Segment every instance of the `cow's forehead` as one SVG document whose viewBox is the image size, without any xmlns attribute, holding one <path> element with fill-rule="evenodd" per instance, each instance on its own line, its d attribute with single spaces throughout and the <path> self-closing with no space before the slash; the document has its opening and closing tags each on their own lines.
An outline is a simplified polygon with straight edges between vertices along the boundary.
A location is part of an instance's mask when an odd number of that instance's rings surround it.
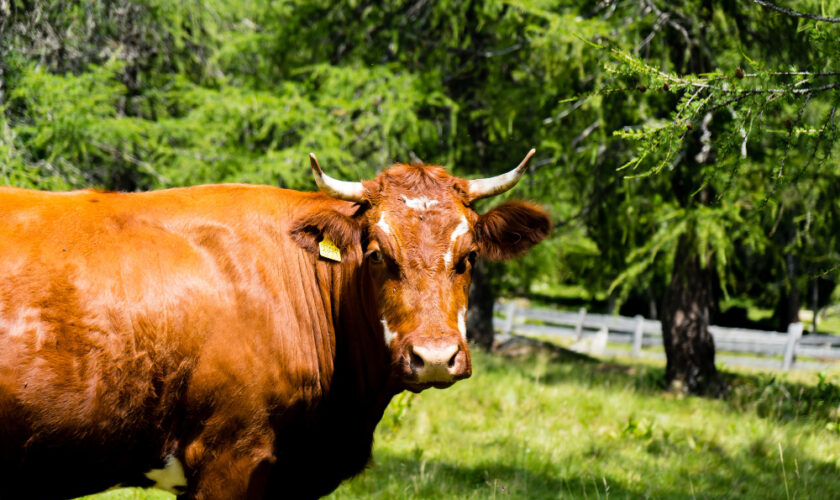
<svg viewBox="0 0 840 500">
<path fill-rule="evenodd" d="M 387 234 L 396 235 L 411 239 L 445 239 L 451 237 L 450 233 L 460 225 L 471 223 L 475 213 L 468 207 L 466 195 L 466 181 L 448 174 L 441 166 L 397 165 L 385 171 L 366 185 L 371 204 L 370 221 Z"/>
<path fill-rule="evenodd" d="M 402 215 L 418 217 L 418 220 L 425 220 L 425 217 L 449 217 L 458 218 L 469 210 L 462 202 L 460 196 L 452 190 L 426 190 L 420 191 L 414 190 L 392 189 L 385 192 L 380 196 L 377 204 L 372 207 L 376 211 L 383 211 L 398 215 Z"/>
<path fill-rule="evenodd" d="M 444 208 L 448 205 L 467 205 L 467 181 L 450 175 L 444 168 L 437 166 L 397 164 L 381 173 L 374 179 L 365 183 L 368 200 L 373 207 L 393 208 L 401 203 L 410 209 L 419 210 L 426 210 L 434 208 Z"/>
<path fill-rule="evenodd" d="M 372 207 L 369 213 L 370 223 L 376 225 L 387 234 L 394 234 L 408 236 L 415 233 L 433 238 L 437 236 L 444 237 L 457 225 L 463 223 L 468 225 L 471 221 L 471 210 L 450 192 L 434 192 L 418 193 L 402 192 L 380 197 L 378 204 Z"/>
</svg>

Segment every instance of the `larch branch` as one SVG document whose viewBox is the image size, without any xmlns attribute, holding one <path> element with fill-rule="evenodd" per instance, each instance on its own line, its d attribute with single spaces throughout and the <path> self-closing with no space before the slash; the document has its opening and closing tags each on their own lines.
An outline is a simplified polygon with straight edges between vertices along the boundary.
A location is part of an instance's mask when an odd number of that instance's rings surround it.
<svg viewBox="0 0 840 500">
<path fill-rule="evenodd" d="M 766 0 L 753 0 L 753 2 L 763 7 L 772 9 L 789 16 L 808 19 L 825 22 L 836 23 L 840 23 L 840 17 L 826 17 L 797 11 L 784 7 L 779 6 Z"/>
</svg>

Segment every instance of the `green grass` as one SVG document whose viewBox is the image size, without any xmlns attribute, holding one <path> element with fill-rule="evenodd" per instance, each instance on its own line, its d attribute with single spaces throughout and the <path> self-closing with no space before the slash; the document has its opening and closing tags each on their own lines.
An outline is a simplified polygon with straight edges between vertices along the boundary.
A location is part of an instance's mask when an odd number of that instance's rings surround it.
<svg viewBox="0 0 840 500">
<path fill-rule="evenodd" d="M 160 490 L 152 489 L 126 488 L 122 488 L 109 491 L 101 494 L 82 497 L 78 500 L 168 500 L 174 500 L 175 496 L 169 493 Z"/>
<path fill-rule="evenodd" d="M 840 311 L 835 310 L 823 317 L 821 316 L 818 320 L 817 326 L 820 333 L 840 334 Z M 812 327 L 812 321 L 807 321 L 804 326 L 805 330 L 809 332 Z"/>
<path fill-rule="evenodd" d="M 377 429 L 373 464 L 363 475 L 345 483 L 330 498 L 535 498 L 750 498 L 813 499 L 840 498 L 840 400 L 839 373 L 775 375 L 756 372 L 728 375 L 733 391 L 727 401 L 668 395 L 659 388 L 662 366 L 646 364 L 564 362 L 542 354 L 516 361 L 475 352 L 473 377 L 446 390 L 398 397 Z M 130 489 L 91 498 L 98 500 L 166 498 Z"/>
</svg>

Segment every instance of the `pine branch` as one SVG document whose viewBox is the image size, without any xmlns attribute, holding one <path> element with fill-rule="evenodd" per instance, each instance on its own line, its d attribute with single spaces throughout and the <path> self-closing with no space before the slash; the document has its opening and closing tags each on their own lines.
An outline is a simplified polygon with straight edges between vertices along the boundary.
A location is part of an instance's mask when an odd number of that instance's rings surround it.
<svg viewBox="0 0 840 500">
<path fill-rule="evenodd" d="M 817 154 L 820 145 L 828 130 L 834 131 L 834 118 L 837 107 L 833 106 L 821 128 L 814 144 L 814 147 L 811 155 L 803 167 L 795 176 L 793 182 L 794 184 L 798 182 L 803 175 L 809 168 Z M 819 163 L 819 167 L 821 167 L 831 155 L 830 143 L 828 148 L 826 148 L 825 154 Z"/>
<path fill-rule="evenodd" d="M 805 109 L 808 105 L 812 96 L 811 94 L 808 94 L 800 108 L 794 121 L 790 123 L 789 127 L 787 140 L 785 144 L 785 149 L 778 168 L 776 176 L 777 179 L 781 179 L 783 175 L 785 162 L 788 156 L 792 142 L 794 129 L 795 127 L 800 121 Z M 776 187 L 775 184 L 771 190 L 771 196 Z"/>
<path fill-rule="evenodd" d="M 803 76 L 816 77 L 835 76 L 840 75 L 840 72 L 836 71 L 819 72 L 797 71 L 790 71 L 786 72 L 767 72 L 763 74 L 769 76 Z M 742 77 L 746 78 L 762 76 L 762 74 L 756 73 L 744 73 Z"/>
<path fill-rule="evenodd" d="M 693 87 L 728 94 L 775 94 L 779 95 L 789 93 L 800 95 L 805 95 L 828 90 L 840 87 L 840 81 L 816 87 L 798 88 L 779 88 L 749 89 L 727 88 L 687 79 L 672 75 L 653 67 L 646 63 L 633 57 L 626 53 L 615 49 L 610 49 L 614 56 L 621 61 L 635 67 L 640 72 L 655 74 L 663 79 L 684 87 Z M 832 73 L 811 73 L 815 76 L 828 76 Z M 760 74 L 743 74 L 742 77 L 756 77 Z M 721 77 L 714 77 L 702 81 L 716 81 Z M 779 73 L 774 75 L 781 75 L 796 74 L 792 73 Z"/>
<path fill-rule="evenodd" d="M 806 13 L 804 13 L 776 5 L 766 0 L 753 0 L 753 2 L 763 7 L 772 9 L 783 14 L 793 17 L 809 19 L 819 21 L 834 23 L 840 23 L 840 17 L 827 17 Z"/>
<path fill-rule="evenodd" d="M 774 195 L 783 177 L 785 163 L 789 153 L 793 139 L 793 132 L 795 127 L 801 119 L 804 112 L 810 101 L 812 94 L 808 94 L 800 108 L 794 121 L 789 123 L 787 139 L 785 143 L 785 148 L 774 179 L 769 191 L 765 198 L 762 201 L 759 207 L 759 212 L 763 210 L 767 204 Z"/>
<path fill-rule="evenodd" d="M 526 47 L 530 46 L 530 41 L 526 39 L 520 39 L 515 43 L 506 47 L 492 50 L 483 48 L 474 49 L 472 48 L 459 47 L 450 45 L 426 38 L 422 39 L 413 33 L 405 33 L 405 37 L 416 40 L 423 46 L 427 45 L 439 48 L 449 52 L 461 55 L 465 55 L 483 58 L 492 58 L 506 55 L 513 52 L 518 51 Z"/>
</svg>

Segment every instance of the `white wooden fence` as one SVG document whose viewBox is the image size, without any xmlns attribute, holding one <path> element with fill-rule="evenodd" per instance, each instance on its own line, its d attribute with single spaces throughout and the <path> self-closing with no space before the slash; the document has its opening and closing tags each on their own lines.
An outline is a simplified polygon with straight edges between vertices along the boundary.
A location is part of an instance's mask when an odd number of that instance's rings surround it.
<svg viewBox="0 0 840 500">
<path fill-rule="evenodd" d="M 507 304 L 496 304 L 496 311 L 504 317 L 494 317 L 494 327 L 501 335 L 498 340 L 504 340 L 506 335 L 515 334 L 534 337 L 564 337 L 579 343 L 599 334 L 613 344 L 628 344 L 632 346 L 629 352 L 633 357 L 644 356 L 664 357 L 660 321 L 644 319 L 640 316 L 632 317 L 588 313 L 585 308 L 573 312 L 544 308 L 519 307 L 512 302 Z M 716 360 L 727 363 L 787 370 L 794 369 L 823 369 L 840 360 L 840 336 L 826 335 L 802 335 L 802 323 L 792 323 L 787 333 L 709 326 L 717 352 Z M 606 354 L 627 354 L 629 350 L 607 349 Z M 728 355 L 724 353 L 736 353 L 739 355 Z"/>
</svg>

